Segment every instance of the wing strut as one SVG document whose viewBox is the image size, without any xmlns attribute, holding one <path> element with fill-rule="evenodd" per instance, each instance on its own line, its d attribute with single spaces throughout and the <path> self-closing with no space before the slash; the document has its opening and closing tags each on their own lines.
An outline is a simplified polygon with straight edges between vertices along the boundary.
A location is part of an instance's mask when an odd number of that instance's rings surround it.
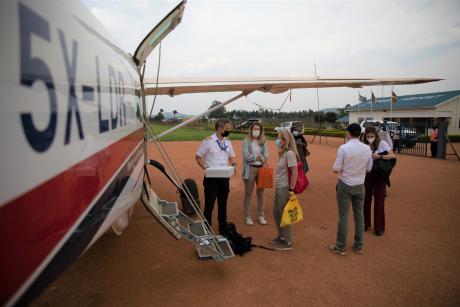
<svg viewBox="0 0 460 307">
<path fill-rule="evenodd" d="M 244 96 L 246 96 L 253 92 L 254 91 L 248 91 L 246 92 L 242 92 L 236 96 L 211 108 L 200 114 L 192 117 L 177 125 L 159 134 L 158 135 L 158 139 L 160 139 L 164 136 L 176 130 L 209 114 L 233 102 Z"/>
</svg>

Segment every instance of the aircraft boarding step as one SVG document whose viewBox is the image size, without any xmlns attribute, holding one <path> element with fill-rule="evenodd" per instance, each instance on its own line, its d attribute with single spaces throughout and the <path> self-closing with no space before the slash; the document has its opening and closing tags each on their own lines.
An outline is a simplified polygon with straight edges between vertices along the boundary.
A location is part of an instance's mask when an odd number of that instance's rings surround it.
<svg viewBox="0 0 460 307">
<path fill-rule="evenodd" d="M 177 239 L 184 237 L 189 241 L 194 244 L 199 259 L 205 259 L 212 258 L 218 261 L 223 261 L 228 259 L 234 257 L 233 251 L 228 241 L 225 237 L 218 235 L 212 235 L 209 231 L 204 221 L 200 220 L 194 220 L 189 217 L 178 209 L 177 203 L 159 199 L 150 187 L 146 187 L 149 195 L 143 192 L 142 201 L 146 208 L 160 223 L 164 227 Z"/>
</svg>

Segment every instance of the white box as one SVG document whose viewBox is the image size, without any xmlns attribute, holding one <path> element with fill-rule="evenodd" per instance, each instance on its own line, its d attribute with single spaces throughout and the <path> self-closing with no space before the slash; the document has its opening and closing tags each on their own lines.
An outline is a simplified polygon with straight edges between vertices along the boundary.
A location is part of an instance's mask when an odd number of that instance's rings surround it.
<svg viewBox="0 0 460 307">
<path fill-rule="evenodd" d="M 221 167 L 210 167 L 205 170 L 205 176 L 208 178 L 230 178 L 234 173 L 234 167 L 232 166 L 223 166 Z"/>
</svg>

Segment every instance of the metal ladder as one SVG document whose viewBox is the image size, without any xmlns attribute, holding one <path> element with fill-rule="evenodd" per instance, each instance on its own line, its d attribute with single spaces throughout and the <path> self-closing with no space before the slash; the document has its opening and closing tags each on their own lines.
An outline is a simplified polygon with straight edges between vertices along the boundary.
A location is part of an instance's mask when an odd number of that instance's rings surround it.
<svg viewBox="0 0 460 307">
<path fill-rule="evenodd" d="M 155 192 L 147 184 L 145 189 L 142 194 L 141 200 L 146 208 L 160 223 L 169 233 L 177 239 L 184 237 L 195 246 L 197 253 L 198 259 L 214 259 L 218 261 L 224 261 L 235 256 L 227 238 L 220 235 L 213 235 L 206 224 L 205 220 L 193 220 L 181 211 L 178 208 L 177 202 L 171 202 L 159 199 Z"/>
</svg>

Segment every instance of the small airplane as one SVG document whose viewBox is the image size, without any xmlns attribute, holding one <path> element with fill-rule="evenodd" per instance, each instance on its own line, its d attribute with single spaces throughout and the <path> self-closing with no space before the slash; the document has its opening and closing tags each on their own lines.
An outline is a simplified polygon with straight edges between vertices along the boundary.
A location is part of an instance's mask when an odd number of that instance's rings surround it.
<svg viewBox="0 0 460 307">
<path fill-rule="evenodd" d="M 91 13 L 78 1 L 48 1 L 17 0 L 0 2 L 0 20 L 1 54 L 0 170 L 2 185 L 0 189 L 0 304 L 8 306 L 28 304 L 110 228 L 120 235 L 126 229 L 135 203 L 140 199 L 149 212 L 176 238 L 184 237 L 192 242 L 199 253 L 222 261 L 233 256 L 226 239 L 215 234 L 202 217 L 199 207 L 195 208 L 199 219 L 193 220 L 181 213 L 176 204 L 159 198 L 146 170 L 147 166 L 158 167 L 189 199 L 191 195 L 160 141 L 162 136 L 214 110 L 209 110 L 159 135 L 149 125 L 145 98 L 149 95 L 176 95 L 190 93 L 236 91 L 240 94 L 214 108 L 219 108 L 255 91 L 281 93 L 291 89 L 339 87 L 359 88 L 364 86 L 416 84 L 441 80 L 428 78 L 278 78 L 195 80 L 144 79 L 145 64 L 149 55 L 172 30 L 181 22 L 186 2 L 180 2 L 141 42 L 134 55 L 128 54 L 117 46 L 111 36 Z M 167 164 L 168 170 L 149 155 L 147 144 L 153 141 Z"/>
</svg>

